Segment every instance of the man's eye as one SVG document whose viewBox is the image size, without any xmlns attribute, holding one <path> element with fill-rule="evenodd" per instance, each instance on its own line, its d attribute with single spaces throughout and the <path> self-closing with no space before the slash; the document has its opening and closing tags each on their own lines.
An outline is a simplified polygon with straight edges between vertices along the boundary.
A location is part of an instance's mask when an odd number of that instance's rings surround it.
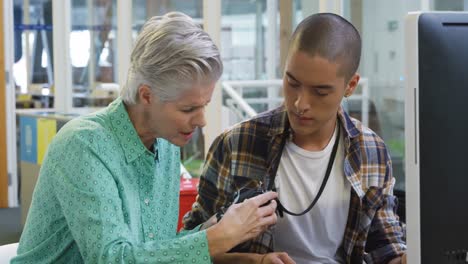
<svg viewBox="0 0 468 264">
<path fill-rule="evenodd" d="M 315 93 L 319 96 L 327 96 L 328 94 L 328 93 L 320 89 L 315 89 Z"/>
</svg>

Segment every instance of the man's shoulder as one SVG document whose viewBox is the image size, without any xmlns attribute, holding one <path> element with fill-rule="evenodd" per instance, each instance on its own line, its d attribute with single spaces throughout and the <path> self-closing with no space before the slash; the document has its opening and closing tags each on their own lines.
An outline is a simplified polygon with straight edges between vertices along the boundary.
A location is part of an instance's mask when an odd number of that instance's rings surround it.
<svg viewBox="0 0 468 264">
<path fill-rule="evenodd" d="M 350 117 L 350 119 L 354 126 L 355 131 L 357 131 L 356 143 L 360 143 L 356 145 L 358 146 L 363 150 L 367 150 L 367 151 L 375 149 L 382 149 L 386 150 L 386 146 L 384 140 L 374 131 L 370 128 L 362 124 L 362 122 L 354 118 Z"/>
<path fill-rule="evenodd" d="M 389 165 L 391 167 L 391 158 L 384 140 L 371 129 L 365 126 L 358 119 L 351 118 L 355 128 L 355 136 L 352 140 L 348 151 L 351 155 L 350 162 L 353 163 L 353 167 L 359 168 L 360 172 L 360 184 L 364 191 L 366 191 L 371 187 L 376 187 L 379 189 L 385 186 L 388 181 L 393 179 L 387 177 L 390 175 L 387 170 Z"/>
</svg>

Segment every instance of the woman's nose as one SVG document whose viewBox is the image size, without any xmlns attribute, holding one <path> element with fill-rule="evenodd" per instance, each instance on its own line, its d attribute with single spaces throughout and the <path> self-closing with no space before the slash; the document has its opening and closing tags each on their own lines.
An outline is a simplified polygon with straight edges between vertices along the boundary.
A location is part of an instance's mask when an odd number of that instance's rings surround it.
<svg viewBox="0 0 468 264">
<path fill-rule="evenodd" d="M 205 126 L 206 124 L 205 113 L 203 108 L 203 111 L 199 111 L 201 112 L 193 119 L 192 125 L 195 127 L 200 127 L 200 128 Z"/>
</svg>

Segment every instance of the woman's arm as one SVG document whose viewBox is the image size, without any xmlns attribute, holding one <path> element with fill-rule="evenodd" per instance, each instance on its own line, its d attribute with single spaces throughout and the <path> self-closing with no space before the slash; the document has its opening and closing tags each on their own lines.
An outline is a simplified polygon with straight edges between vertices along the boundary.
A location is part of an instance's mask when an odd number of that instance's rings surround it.
<svg viewBox="0 0 468 264">
<path fill-rule="evenodd" d="M 73 237 L 85 263 L 130 263 L 143 263 L 147 261 L 151 263 L 173 263 L 191 261 L 199 263 L 211 263 L 211 259 L 206 232 L 202 231 L 182 237 L 165 240 L 161 240 L 151 235 L 154 231 L 144 230 L 142 239 L 139 230 L 131 230 L 122 206 L 123 201 L 119 194 L 121 186 L 117 184 L 114 173 L 108 168 L 108 164 L 104 162 L 106 158 L 95 145 L 88 144 L 77 135 L 56 147 L 54 158 L 61 160 L 53 166 L 45 166 L 53 176 L 51 182 L 54 186 L 55 197 L 58 201 L 67 224 L 67 228 Z M 139 202 L 134 206 L 140 206 Z"/>
<path fill-rule="evenodd" d="M 198 261 L 198 263 L 210 263 L 211 258 L 227 251 L 239 243 L 254 237 L 276 221 L 275 209 L 277 204 L 273 201 L 271 205 L 261 207 L 264 203 L 276 197 L 275 193 L 268 193 L 251 199 L 247 202 L 230 207 L 221 221 L 207 230 L 167 240 L 149 239 L 138 239 L 137 231 L 130 230 L 129 226 L 125 221 L 119 189 L 112 173 L 104 162 L 98 151 L 76 137 L 65 144 L 66 148 L 55 149 L 63 154 L 67 151 L 73 151 L 73 155 L 63 155 L 60 162 L 50 168 L 49 173 L 53 173 L 55 195 L 59 202 L 69 228 L 77 244 L 81 254 L 86 262 L 145 262 L 175 263 L 179 261 Z"/>
</svg>

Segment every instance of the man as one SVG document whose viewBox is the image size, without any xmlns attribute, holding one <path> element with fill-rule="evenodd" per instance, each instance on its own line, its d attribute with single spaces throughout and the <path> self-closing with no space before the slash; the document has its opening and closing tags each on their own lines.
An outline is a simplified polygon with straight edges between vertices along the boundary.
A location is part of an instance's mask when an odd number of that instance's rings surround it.
<svg viewBox="0 0 468 264">
<path fill-rule="evenodd" d="M 276 226 L 244 246 L 248 252 L 260 254 L 277 251 L 287 252 L 292 259 L 299 263 L 406 263 L 404 234 L 396 212 L 396 200 L 393 194 L 394 181 L 390 157 L 383 140 L 372 131 L 348 115 L 340 106 L 342 98 L 352 95 L 361 77 L 356 73 L 361 56 L 361 39 L 357 30 L 342 17 L 332 14 L 314 14 L 300 23 L 292 36 L 283 80 L 284 105 L 277 109 L 262 114 L 238 125 L 220 135 L 214 142 L 209 152 L 199 187 L 199 197 L 185 220 L 185 227 L 189 229 L 204 221 L 224 207 L 229 206 L 236 191 L 242 188 L 276 189 L 282 211 Z M 265 260 L 284 259 L 280 253 L 271 253 L 265 256 L 253 254 L 238 253 L 224 255 L 220 260 L 242 263 L 249 258 L 260 263 Z"/>
</svg>

